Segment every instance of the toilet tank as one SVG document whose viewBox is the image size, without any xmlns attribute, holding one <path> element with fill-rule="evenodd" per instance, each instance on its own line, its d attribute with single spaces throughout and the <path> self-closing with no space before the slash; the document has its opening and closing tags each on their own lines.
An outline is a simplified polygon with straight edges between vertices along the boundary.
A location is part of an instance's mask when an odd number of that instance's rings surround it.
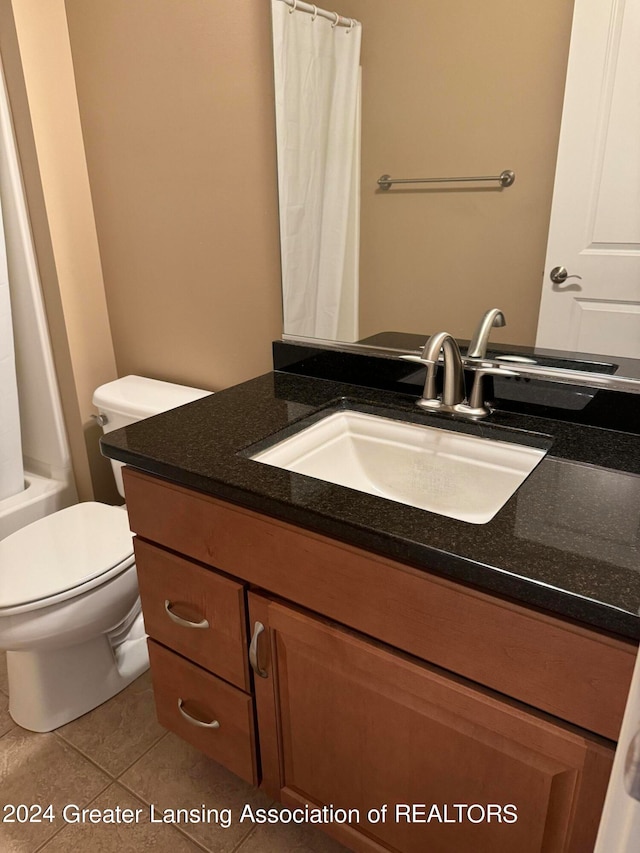
<svg viewBox="0 0 640 853">
<path fill-rule="evenodd" d="M 93 403 L 99 411 L 101 425 L 105 433 L 209 395 L 211 392 L 190 387 L 134 375 L 129 375 L 102 385 L 94 392 Z M 124 498 L 124 492 L 121 469 L 123 464 L 111 459 L 118 491 Z"/>
</svg>

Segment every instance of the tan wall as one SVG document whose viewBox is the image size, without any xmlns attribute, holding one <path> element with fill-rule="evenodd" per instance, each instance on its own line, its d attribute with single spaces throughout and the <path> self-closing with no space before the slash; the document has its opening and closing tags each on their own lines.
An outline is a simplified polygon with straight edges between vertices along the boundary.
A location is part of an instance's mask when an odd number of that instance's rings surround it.
<svg viewBox="0 0 640 853">
<path fill-rule="evenodd" d="M 261 0 L 180 0 L 0 0 L 0 39 L 9 83 L 63 400 L 82 495 L 89 497 L 93 464 L 84 442 L 92 388 L 113 375 L 113 351 L 120 376 L 131 371 L 217 390 L 270 368 L 270 341 L 280 335 L 280 290 L 269 4 Z M 403 0 L 402 8 L 385 0 L 344 0 L 343 10 L 364 21 L 363 281 L 362 335 L 388 329 L 428 332 L 440 327 L 466 338 L 484 308 L 499 304 L 510 324 L 495 339 L 532 342 L 537 315 L 573 0 L 434 3 L 426 0 Z M 505 167 L 517 171 L 516 185 L 505 191 L 460 189 L 375 193 L 375 180 L 384 172 L 402 176 L 497 173 Z M 111 350 L 95 240 L 97 233 L 113 346 Z M 85 146 L 79 146 L 78 104 Z M 88 171 L 95 223 L 91 215 L 86 175 Z"/>
<path fill-rule="evenodd" d="M 36 251 L 77 488 L 81 499 L 116 497 L 109 464 L 99 455 L 98 440 L 100 432 L 91 419 L 93 389 L 116 376 L 115 367 L 84 153 L 63 0 L 0 0 L 0 40 Z"/>
<path fill-rule="evenodd" d="M 343 0 L 341 12 L 363 21 L 363 140 L 362 151 L 361 336 L 389 329 L 427 334 L 442 329 L 467 339 L 485 309 L 503 307 L 509 324 L 504 330 L 494 330 L 492 340 L 526 344 L 534 343 L 542 280 L 573 5 L 573 0 L 510 0 L 437 2 L 433 0 Z M 497 175 L 506 168 L 516 171 L 516 183 L 507 190 L 449 187 L 376 191 L 376 180 L 385 173 L 398 177 L 434 177 L 452 175 Z"/>
<path fill-rule="evenodd" d="M 281 317 L 270 23 L 269 4 L 261 0 L 218 2 L 203 0 L 65 0 L 78 96 L 113 342 L 119 374 L 138 373 L 216 390 L 271 369 L 271 341 L 281 335 Z"/>
</svg>

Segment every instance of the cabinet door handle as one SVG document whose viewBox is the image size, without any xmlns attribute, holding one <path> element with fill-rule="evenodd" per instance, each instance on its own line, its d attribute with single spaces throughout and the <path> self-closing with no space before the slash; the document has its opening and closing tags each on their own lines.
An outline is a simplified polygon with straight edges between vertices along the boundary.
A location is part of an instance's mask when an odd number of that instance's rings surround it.
<svg viewBox="0 0 640 853">
<path fill-rule="evenodd" d="M 211 729 L 216 729 L 220 728 L 220 722 L 214 719 L 209 722 L 202 721 L 194 717 L 183 708 L 183 699 L 179 698 L 177 703 L 178 709 L 183 718 L 193 725 L 204 728 Z"/>
<path fill-rule="evenodd" d="M 201 629 L 205 629 L 209 627 L 209 623 L 207 619 L 202 619 L 201 621 L 197 622 L 185 619 L 172 612 L 172 602 L 165 600 L 164 605 L 165 611 L 171 620 L 182 627 Z"/>
<path fill-rule="evenodd" d="M 260 621 L 255 621 L 254 628 L 249 650 L 249 658 L 251 667 L 257 675 L 263 678 L 268 678 L 268 672 L 260 667 L 258 660 L 258 642 L 260 634 L 266 629 Z"/>
</svg>

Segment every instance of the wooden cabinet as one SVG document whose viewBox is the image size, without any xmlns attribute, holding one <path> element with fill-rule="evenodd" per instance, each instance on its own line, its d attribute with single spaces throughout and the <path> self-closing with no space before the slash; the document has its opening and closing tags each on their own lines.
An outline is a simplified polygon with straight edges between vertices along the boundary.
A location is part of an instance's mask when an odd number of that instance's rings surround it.
<svg viewBox="0 0 640 853">
<path fill-rule="evenodd" d="M 633 644 L 486 594 L 135 471 L 125 470 L 127 501 L 136 547 L 143 609 L 149 635 L 152 672 L 160 721 L 233 771 L 261 786 L 287 806 L 329 806 L 354 810 L 350 826 L 335 820 L 322 827 L 355 851 L 501 851 L 586 853 L 593 845 L 636 652 Z M 249 634 L 253 634 L 254 663 L 262 676 L 247 670 Z M 388 808 L 384 819 L 373 820 L 381 806 Z"/>
<path fill-rule="evenodd" d="M 404 655 L 286 605 L 251 594 L 250 618 L 266 626 L 260 663 L 268 678 L 257 679 L 256 690 L 260 737 L 268 740 L 273 720 L 277 721 L 277 746 L 263 755 L 263 774 L 284 804 L 330 803 L 336 808 L 358 811 L 360 838 L 336 824 L 328 826 L 336 837 L 359 850 L 393 849 L 409 853 L 432 851 L 490 851 L 496 853 L 555 851 L 587 852 L 593 844 L 611 765 L 610 745 Z M 386 820 L 380 821 L 380 807 L 387 805 Z"/>
</svg>

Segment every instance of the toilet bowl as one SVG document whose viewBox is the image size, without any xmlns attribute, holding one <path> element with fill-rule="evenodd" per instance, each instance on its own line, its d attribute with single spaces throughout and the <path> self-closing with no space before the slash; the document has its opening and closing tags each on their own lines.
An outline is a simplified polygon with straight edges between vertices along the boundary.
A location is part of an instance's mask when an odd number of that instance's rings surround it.
<svg viewBox="0 0 640 853">
<path fill-rule="evenodd" d="M 148 668 L 146 641 L 140 606 L 132 540 L 125 508 L 87 501 L 59 511 L 22 528 L 0 542 L 0 649 L 6 649 L 9 691 L 9 714 L 21 727 L 40 732 L 51 731 L 100 705 L 125 687 Z M 94 396 L 105 431 L 208 395 L 206 391 L 130 376 L 101 387 Z M 122 482 L 118 463 L 114 463 L 117 482 L 120 487 Z"/>
</svg>

